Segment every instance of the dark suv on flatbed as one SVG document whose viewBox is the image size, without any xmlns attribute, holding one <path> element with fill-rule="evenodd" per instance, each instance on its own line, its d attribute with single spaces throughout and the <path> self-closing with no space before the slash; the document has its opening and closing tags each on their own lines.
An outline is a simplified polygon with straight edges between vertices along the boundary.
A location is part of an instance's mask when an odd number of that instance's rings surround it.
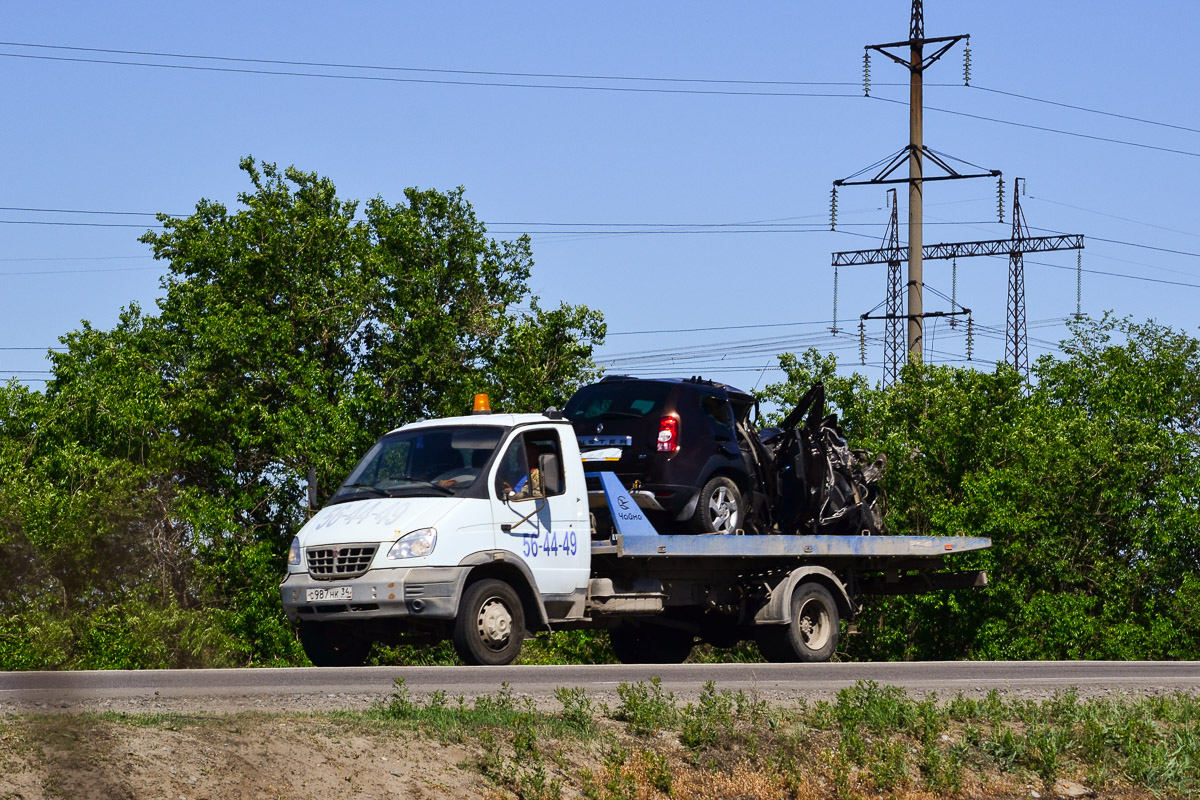
<svg viewBox="0 0 1200 800">
<path fill-rule="evenodd" d="M 595 470 L 613 470 L 643 509 L 662 519 L 682 523 L 695 533 L 732 533 L 747 526 L 747 498 L 752 497 L 755 480 L 747 436 L 756 436 L 750 418 L 756 407 L 753 396 L 734 387 L 701 379 L 642 379 L 625 376 L 610 376 L 576 391 L 562 413 L 572 422 L 585 462 Z"/>
</svg>

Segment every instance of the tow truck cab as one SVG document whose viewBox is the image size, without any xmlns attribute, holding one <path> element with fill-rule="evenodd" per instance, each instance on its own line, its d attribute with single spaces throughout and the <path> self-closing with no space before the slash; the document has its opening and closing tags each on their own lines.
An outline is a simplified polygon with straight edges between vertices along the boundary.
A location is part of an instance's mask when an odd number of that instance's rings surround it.
<svg viewBox="0 0 1200 800">
<path fill-rule="evenodd" d="M 302 642 L 313 663 L 359 664 L 372 641 L 388 641 L 403 633 L 451 634 L 469 662 L 504 664 L 526 635 L 556 621 L 583 617 L 590 571 L 589 512 L 579 449 L 570 423 L 540 415 L 486 414 L 412 423 L 387 434 L 372 447 L 329 501 L 299 532 L 289 554 L 288 573 L 281 587 L 285 613 L 299 628 Z M 481 594 L 473 621 L 455 626 L 462 603 L 471 594 Z"/>
</svg>

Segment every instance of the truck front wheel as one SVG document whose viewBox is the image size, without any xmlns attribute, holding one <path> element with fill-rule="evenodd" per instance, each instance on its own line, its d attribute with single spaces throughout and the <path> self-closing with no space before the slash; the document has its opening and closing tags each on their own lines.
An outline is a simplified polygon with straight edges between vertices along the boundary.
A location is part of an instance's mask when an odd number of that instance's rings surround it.
<svg viewBox="0 0 1200 800">
<path fill-rule="evenodd" d="M 781 626 L 763 626 L 757 637 L 760 652 L 768 661 L 790 663 L 798 662 L 815 663 L 828 661 L 835 652 L 839 637 L 839 615 L 837 605 L 828 589 L 819 583 L 805 581 L 794 589 L 791 601 L 792 619 L 789 625 Z"/>
<path fill-rule="evenodd" d="M 509 584 L 497 579 L 484 579 L 470 585 L 465 591 L 453 631 L 453 642 L 456 652 L 469 665 L 506 665 L 515 660 L 522 647 L 525 629 L 524 610 L 516 593 Z"/>
<path fill-rule="evenodd" d="M 335 623 L 301 623 L 298 630 L 300 640 L 306 655 L 314 666 L 327 667 L 362 666 L 368 657 L 372 642 L 359 638 Z"/>
</svg>

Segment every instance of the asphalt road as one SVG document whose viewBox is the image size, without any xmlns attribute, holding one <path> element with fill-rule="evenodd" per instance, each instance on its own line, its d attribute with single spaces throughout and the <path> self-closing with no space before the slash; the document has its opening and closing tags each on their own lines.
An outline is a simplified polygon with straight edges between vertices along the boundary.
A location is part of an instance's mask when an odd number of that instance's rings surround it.
<svg viewBox="0 0 1200 800">
<path fill-rule="evenodd" d="M 663 665 L 645 666 L 613 665 L 583 666 L 311 668 L 140 671 L 0 672 L 0 714 L 98 710 L 195 713 L 222 713 L 246 710 L 317 710 L 365 708 L 392 695 L 395 678 L 401 678 L 415 700 L 440 689 L 450 698 L 494 695 L 506 682 L 516 697 L 529 697 L 542 708 L 558 708 L 553 691 L 558 687 L 585 687 L 596 701 L 615 701 L 619 684 L 661 678 L 663 687 L 684 700 L 696 697 L 707 680 L 718 687 L 778 702 L 824 699 L 862 679 L 901 687 L 913 695 L 980 696 L 992 690 L 1037 700 L 1074 687 L 1083 697 L 1116 694 L 1200 693 L 1200 662 L 913 662 L 907 663 Z"/>
</svg>

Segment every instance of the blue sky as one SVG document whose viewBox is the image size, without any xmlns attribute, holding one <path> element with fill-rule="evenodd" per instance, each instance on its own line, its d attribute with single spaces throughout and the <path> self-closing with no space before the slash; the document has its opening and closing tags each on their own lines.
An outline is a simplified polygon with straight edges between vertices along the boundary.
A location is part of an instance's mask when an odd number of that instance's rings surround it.
<svg viewBox="0 0 1200 800">
<path fill-rule="evenodd" d="M 136 240 L 158 211 L 186 215 L 201 197 L 232 203 L 246 184 L 236 164 L 246 155 L 327 175 L 345 198 L 400 200 L 404 187 L 463 188 L 479 215 L 499 238 L 531 233 L 536 261 L 532 285 L 544 304 L 582 303 L 605 312 L 611 334 L 597 359 L 615 371 L 649 375 L 704 375 L 749 388 L 779 379 L 774 354 L 815 345 L 878 380 L 882 349 L 873 341 L 860 367 L 856 317 L 884 300 L 884 267 L 861 267 L 839 273 L 837 315 L 844 334 L 829 334 L 834 311 L 831 251 L 876 247 L 887 218 L 884 187 L 844 188 L 839 195 L 839 231 L 827 231 L 830 186 L 907 144 L 907 107 L 907 72 L 877 55 L 872 59 L 872 98 L 862 97 L 863 46 L 908 38 L 908 0 L 843 3 L 226 3 L 9 3 L 1 9 L 0 82 L 5 111 L 0 146 L 0 373 L 43 386 L 46 349 L 83 320 L 108 328 L 128 302 L 153 306 L 163 269 Z M 926 35 L 971 34 L 972 88 L 963 87 L 961 44 L 927 73 L 925 142 L 932 149 L 1005 174 L 1005 224 L 997 224 L 995 180 L 943 182 L 926 186 L 926 243 L 1007 237 L 1012 177 L 1026 178 L 1025 214 L 1033 233 L 1084 233 L 1082 308 L 1093 315 L 1109 310 L 1195 332 L 1194 303 L 1200 296 L 1200 226 L 1196 225 L 1200 136 L 1194 33 L 1200 9 L 1191 3 L 1041 2 L 986 4 L 927 0 Z M 1027 256 L 1025 279 L 1031 358 L 1052 351 L 1076 305 L 1076 253 Z M 975 313 L 975 358 L 984 368 L 1003 357 L 1007 259 L 960 260 L 954 294 Z M 957 362 L 966 356 L 962 330 L 929 323 L 930 360 Z M 319 67 L 122 54 L 98 50 L 337 64 Z M 926 283 L 949 296 L 954 281 L 948 262 L 926 262 Z M 355 78 L 256 74 L 250 70 L 351 76 Z M 95 61 L 170 64 L 174 69 Z M 927 294 L 927 311 L 948 306 Z M 128 213 L 62 213 L 19 209 Z"/>
</svg>

